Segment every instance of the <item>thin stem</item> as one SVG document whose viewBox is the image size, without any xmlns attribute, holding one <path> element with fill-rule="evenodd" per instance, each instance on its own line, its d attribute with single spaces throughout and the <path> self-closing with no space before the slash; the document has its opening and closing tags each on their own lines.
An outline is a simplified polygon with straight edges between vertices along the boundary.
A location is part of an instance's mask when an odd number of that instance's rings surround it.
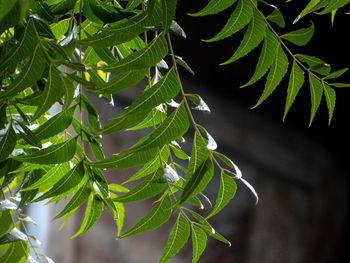
<svg viewBox="0 0 350 263">
<path fill-rule="evenodd" d="M 191 121 L 194 127 L 197 131 L 199 131 L 197 125 L 197 124 L 192 114 L 191 108 L 189 106 L 182 84 L 179 72 L 177 66 L 176 60 L 175 59 L 175 55 L 173 49 L 171 40 L 170 35 L 171 34 L 167 33 L 167 38 L 169 47 L 174 69 L 180 84 L 180 91 L 184 101 L 185 106 Z"/>
</svg>

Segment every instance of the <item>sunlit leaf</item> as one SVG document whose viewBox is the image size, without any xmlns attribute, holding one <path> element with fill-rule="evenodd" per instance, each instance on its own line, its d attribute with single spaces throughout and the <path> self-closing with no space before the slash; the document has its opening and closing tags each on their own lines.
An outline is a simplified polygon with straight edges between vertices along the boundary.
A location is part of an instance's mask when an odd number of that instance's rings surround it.
<svg viewBox="0 0 350 263">
<path fill-rule="evenodd" d="M 0 61 L 0 71 L 1 71 L 7 66 L 10 64 L 16 65 L 14 64 L 18 63 L 27 57 L 28 57 L 33 53 L 34 49 L 37 45 L 36 45 L 38 41 L 36 30 L 34 24 L 33 19 L 29 19 L 29 20 L 25 29 L 23 35 L 18 44 L 11 49 L 6 55 L 6 56 L 1 58 Z"/>
<path fill-rule="evenodd" d="M 42 102 L 42 104 L 40 105 L 32 118 L 33 121 L 50 109 L 55 102 L 60 98 L 63 96 L 62 85 L 62 80 L 59 74 L 60 74 L 58 70 L 52 65 L 50 65 L 49 70 L 48 79 L 43 92 L 41 96 Z"/>
<path fill-rule="evenodd" d="M 55 184 L 58 181 L 66 175 L 70 168 L 68 163 L 64 163 L 56 165 L 49 170 L 38 180 L 34 183 L 32 183 L 29 187 L 21 189 L 23 190 L 21 191 L 25 191 L 32 190 L 37 188 L 41 191 L 45 191 Z"/>
<path fill-rule="evenodd" d="M 135 52 L 123 59 L 115 63 L 99 68 L 105 71 L 112 72 L 118 72 L 134 70 L 140 69 L 147 68 L 154 66 L 158 63 L 164 58 L 168 51 L 168 47 L 165 38 L 163 34 L 161 34 L 149 43 L 145 48 Z"/>
<path fill-rule="evenodd" d="M 14 159 L 24 162 L 44 164 L 52 164 L 63 163 L 71 160 L 74 155 L 76 150 L 77 138 L 72 138 L 62 143 L 56 144 L 44 149 L 36 151 L 30 154 L 26 155 L 13 156 Z"/>
<path fill-rule="evenodd" d="M 336 94 L 334 90 L 330 86 L 323 82 L 322 83 L 322 84 L 327 105 L 328 109 L 329 116 L 329 120 L 328 124 L 330 125 L 330 123 L 332 119 L 335 106 L 336 98 Z"/>
<path fill-rule="evenodd" d="M 196 195 L 200 192 L 203 191 L 211 179 L 213 175 L 213 165 L 212 160 L 210 156 L 208 156 L 208 158 L 198 167 L 194 173 L 186 182 L 183 191 L 179 197 L 176 203 L 177 205 L 181 205 L 183 203 L 188 199 Z"/>
<path fill-rule="evenodd" d="M 205 218 L 207 219 L 213 216 L 223 209 L 234 196 L 236 192 L 237 186 L 235 182 L 232 177 L 222 172 L 221 174 L 220 187 L 218 195 L 213 209 L 209 215 Z"/>
<path fill-rule="evenodd" d="M 255 108 L 260 105 L 263 101 L 271 95 L 271 94 L 276 88 L 287 72 L 289 64 L 289 63 L 288 59 L 283 50 L 281 46 L 278 46 L 277 51 L 276 49 L 275 59 L 270 69 L 265 86 L 263 93 L 256 104 L 253 108 Z"/>
<path fill-rule="evenodd" d="M 37 80 L 41 77 L 46 65 L 45 58 L 41 47 L 39 44 L 35 47 L 33 55 L 30 61 L 26 65 L 22 72 L 18 75 L 7 89 L 1 95 L 0 102 L 3 97 L 4 98 L 13 96 L 31 86 L 35 84 Z"/>
<path fill-rule="evenodd" d="M 297 30 L 290 32 L 281 36 L 281 38 L 285 39 L 294 44 L 299 46 L 303 46 L 307 44 L 309 42 L 313 35 L 314 31 L 314 25 L 312 22 L 312 24 L 310 27 Z"/>
<path fill-rule="evenodd" d="M 88 200 L 88 202 L 85 213 L 84 219 L 79 230 L 78 231 L 73 237 L 75 237 L 83 234 L 87 232 L 96 222 L 100 217 L 102 213 L 104 205 L 103 201 L 96 195 L 92 194 L 91 194 Z"/>
<path fill-rule="evenodd" d="M 166 184 L 160 180 L 164 172 L 163 167 L 159 167 L 153 174 L 148 177 L 142 182 L 137 185 L 128 192 L 121 196 L 115 198 L 112 200 L 119 202 L 133 202 L 150 198 L 156 195 L 162 191 L 165 188 Z"/>
<path fill-rule="evenodd" d="M 37 137 L 42 140 L 43 139 L 49 138 L 65 130 L 72 123 L 73 115 L 75 111 L 76 105 L 68 109 L 57 114 L 44 123 L 40 125 L 37 129 L 33 131 L 36 136 Z"/>
<path fill-rule="evenodd" d="M 147 215 L 142 218 L 132 227 L 128 230 L 122 235 L 121 234 L 120 238 L 124 238 L 133 235 L 137 234 L 157 228 L 168 220 L 172 212 L 170 208 L 171 204 L 171 200 L 169 196 L 170 195 L 165 195 L 150 211 Z"/>
<path fill-rule="evenodd" d="M 264 42 L 260 56 L 254 74 L 248 82 L 244 85 L 241 87 L 245 87 L 251 85 L 261 78 L 262 77 L 263 77 L 275 60 L 276 54 L 276 50 L 278 47 L 278 41 L 276 37 L 270 30 L 266 30 L 266 35 L 264 41 Z"/>
<path fill-rule="evenodd" d="M 45 175 L 42 178 L 29 188 L 36 188 L 35 185 L 42 189 L 52 186 L 50 190 L 45 193 L 35 200 L 36 202 L 50 198 L 56 196 L 61 195 L 68 192 L 72 189 L 82 181 L 84 176 L 84 170 L 83 163 L 82 161 L 62 176 L 58 176 L 50 171 Z M 46 187 L 42 186 L 46 183 Z M 53 167 L 54 171 L 57 171 L 54 169 Z M 63 170 L 65 169 L 60 169 Z"/>
<path fill-rule="evenodd" d="M 88 198 L 91 192 L 90 182 L 88 180 L 73 196 L 72 198 L 65 207 L 55 218 L 55 219 L 59 218 L 81 206 Z"/>
<path fill-rule="evenodd" d="M 252 5 L 250 2 L 243 0 L 239 0 L 237 6 L 231 16 L 228 20 L 226 24 L 223 28 L 217 35 L 210 39 L 204 41 L 210 42 L 217 41 L 228 37 L 234 34 L 238 31 L 245 27 L 250 21 L 252 18 Z"/>
<path fill-rule="evenodd" d="M 183 213 L 179 213 L 177 220 L 169 236 L 169 238 L 166 244 L 163 252 L 159 261 L 159 263 L 163 263 L 168 261 L 170 259 L 184 246 L 187 241 L 189 237 L 190 231 L 190 226 L 187 220 L 182 214 Z"/>
<path fill-rule="evenodd" d="M 199 258 L 205 249 L 206 247 L 207 236 L 205 232 L 199 227 L 195 225 L 192 224 L 191 226 L 192 236 L 192 242 L 193 256 L 192 263 L 193 263 L 197 262 Z"/>
<path fill-rule="evenodd" d="M 170 100 L 171 99 L 176 96 L 180 88 L 180 85 L 177 78 L 174 70 L 170 70 L 168 74 L 161 79 L 158 83 L 151 87 L 146 90 L 136 99 L 132 103 L 123 114 L 114 119 L 104 127 L 100 132 L 102 134 L 107 134 L 121 130 L 129 127 L 135 124 L 145 118 L 151 110 L 160 104 Z"/>
<path fill-rule="evenodd" d="M 297 95 L 304 82 L 304 72 L 298 65 L 294 60 L 290 75 L 288 87 L 287 91 L 287 95 L 283 120 L 284 120 L 287 114 Z"/>
<path fill-rule="evenodd" d="M 137 143 L 129 149 L 128 148 L 127 152 L 133 152 L 140 151 L 151 148 L 161 146 L 179 138 L 186 132 L 189 127 L 189 122 L 187 114 L 183 104 L 178 108 L 151 133 L 143 138 Z"/>
<path fill-rule="evenodd" d="M 17 138 L 16 134 L 12 126 L 12 123 L 9 123 L 5 133 L 4 136 L 2 136 L 0 143 L 0 161 L 4 160 L 5 159 L 11 154 L 14 149 L 16 144 Z"/>
<path fill-rule="evenodd" d="M 221 64 L 221 65 L 225 65 L 233 62 L 244 56 L 250 52 L 260 44 L 264 37 L 265 36 L 266 24 L 265 20 L 264 20 L 259 12 L 255 9 L 253 11 L 253 15 L 247 29 L 242 41 L 232 57 L 226 61 L 222 63 Z"/>
<path fill-rule="evenodd" d="M 176 7 L 177 3 L 177 0 L 161 0 L 162 14 L 162 21 L 163 31 L 166 32 L 169 30 L 173 20 L 175 16 Z"/>
<path fill-rule="evenodd" d="M 311 125 L 321 101 L 323 93 L 323 89 L 322 84 L 314 75 L 310 74 L 309 75 L 309 82 L 311 98 L 311 112 L 309 126 Z"/>
<path fill-rule="evenodd" d="M 115 155 L 110 158 L 95 162 L 90 163 L 89 165 L 95 167 L 99 168 L 122 169 L 130 168 L 136 166 L 144 164 L 153 158 L 157 153 L 157 149 L 155 148 L 150 148 L 142 151 L 132 152 L 125 151 Z"/>
<path fill-rule="evenodd" d="M 283 28 L 285 27 L 285 23 L 284 18 L 281 12 L 278 8 L 274 8 L 273 12 L 265 18 L 267 19 L 272 22 L 273 22 L 279 26 L 279 27 Z"/>
</svg>

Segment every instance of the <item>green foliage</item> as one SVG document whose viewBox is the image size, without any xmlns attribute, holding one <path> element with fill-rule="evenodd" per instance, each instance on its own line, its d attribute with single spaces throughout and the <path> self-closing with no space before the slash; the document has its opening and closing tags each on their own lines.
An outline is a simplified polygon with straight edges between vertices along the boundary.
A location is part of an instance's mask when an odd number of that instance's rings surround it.
<svg viewBox="0 0 350 263">
<path fill-rule="evenodd" d="M 118 238 L 124 238 L 157 228 L 168 221 L 174 214 L 177 218 L 159 261 L 167 262 L 192 238 L 193 262 L 197 262 L 205 249 L 208 236 L 230 245 L 229 241 L 213 229 L 208 220 L 220 212 L 235 195 L 237 188 L 236 181 L 241 180 L 259 200 L 254 188 L 244 179 L 238 166 L 226 156 L 217 151 L 217 144 L 209 132 L 194 119 L 193 110 L 210 113 L 209 107 L 199 95 L 185 93 L 178 70 L 178 64 L 193 74 L 189 65 L 175 53 L 172 43 L 172 35 L 187 36 L 175 20 L 177 0 L 137 0 L 121 1 L 79 0 L 48 1 L 36 0 L 0 1 L 0 197 L 0 262 L 35 262 L 48 257 L 36 253 L 36 260 L 29 255 L 34 249 L 25 226 L 27 219 L 20 209 L 27 204 L 39 201 L 57 202 L 71 195 L 67 204 L 55 218 L 66 216 L 63 224 L 86 202 L 85 215 L 80 228 L 73 237 L 83 235 L 98 221 L 104 210 L 108 210 L 118 227 Z M 222 64 L 229 64 L 241 59 L 257 48 L 261 49 L 253 75 L 243 87 L 252 85 L 266 75 L 264 90 L 255 107 L 267 99 L 289 74 L 284 119 L 301 89 L 308 84 L 310 91 L 311 103 L 310 126 L 324 95 L 328 110 L 330 123 L 334 112 L 336 97 L 335 88 L 350 86 L 335 80 L 346 72 L 347 68 L 334 71 L 321 59 L 311 55 L 292 53 L 295 45 L 302 47 L 309 42 L 317 28 L 313 23 L 308 27 L 285 32 L 286 21 L 278 8 L 265 15 L 267 2 L 260 0 L 210 0 L 202 10 L 190 15 L 195 16 L 215 15 L 231 7 L 232 14 L 219 32 L 206 42 L 218 41 L 235 35 L 238 31 L 245 30 L 242 40 L 234 54 Z M 142 87 L 142 92 L 117 116 L 103 127 L 99 120 L 99 113 L 88 97 L 96 94 L 112 103 L 114 95 L 135 85 Z M 146 135 L 129 147 L 106 159 L 99 138 L 113 133 L 135 131 L 145 129 Z M 123 230 L 125 215 L 124 203 L 141 201 L 146 199 L 155 201 L 147 214 L 128 230 Z M 202 206 L 197 196 L 204 196 L 205 190 L 216 171 L 220 171 L 220 185 L 214 207 L 204 216 L 194 211 L 195 206 Z M 321 14 L 331 13 L 333 21 L 335 12 L 350 1 L 310 0 L 295 21 L 314 12 Z M 103 169 L 127 169 L 136 167 L 140 169 L 123 183 L 139 181 L 130 188 L 108 182 L 102 173 Z M 190 152 L 183 151 L 179 143 L 184 137 L 193 139 Z M 50 113 L 53 105 L 62 110 L 55 114 Z M 93 156 L 87 156 L 84 145 L 92 150 Z"/>
</svg>

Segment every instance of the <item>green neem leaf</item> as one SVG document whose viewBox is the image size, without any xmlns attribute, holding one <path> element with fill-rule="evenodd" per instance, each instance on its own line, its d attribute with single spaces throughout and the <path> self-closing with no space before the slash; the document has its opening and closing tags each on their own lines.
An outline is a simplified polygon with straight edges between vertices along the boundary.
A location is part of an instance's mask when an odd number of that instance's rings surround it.
<svg viewBox="0 0 350 263">
<path fill-rule="evenodd" d="M 62 143 L 56 144 L 44 149 L 36 151 L 30 154 L 26 155 L 13 156 L 14 159 L 24 162 L 44 164 L 52 164 L 63 163 L 71 160 L 75 153 L 77 144 L 77 138 L 72 138 Z"/>
<path fill-rule="evenodd" d="M 72 9 L 75 5 L 77 0 L 63 0 L 61 1 L 60 1 L 56 4 L 52 6 L 51 7 L 51 12 L 55 14 L 63 14 Z"/>
<path fill-rule="evenodd" d="M 35 84 L 37 80 L 41 77 L 44 70 L 46 66 L 46 61 L 40 43 L 35 47 L 33 55 L 30 61 L 26 65 L 22 72 L 18 75 L 8 88 L 1 95 L 2 98 L 11 97 L 31 86 Z"/>
<path fill-rule="evenodd" d="M 42 139 L 40 140 L 44 139 L 49 138 L 58 134 L 66 129 L 72 122 L 73 116 L 75 111 L 76 105 L 72 106 L 72 107 L 57 114 L 41 125 L 35 130 L 33 131 L 37 138 Z"/>
<path fill-rule="evenodd" d="M 350 87 L 350 84 L 344 83 L 330 83 L 328 84 L 337 88 L 341 88 Z"/>
<path fill-rule="evenodd" d="M 60 77 L 61 76 L 63 84 L 64 94 L 64 104 L 63 109 L 65 110 L 70 106 L 74 99 L 74 94 L 76 89 L 73 83 L 73 81 L 66 77 L 63 77 L 61 73 Z"/>
<path fill-rule="evenodd" d="M 213 216 L 223 209 L 234 196 L 236 192 L 237 186 L 235 182 L 232 177 L 222 172 L 221 174 L 220 187 L 218 196 L 216 200 L 215 206 L 211 212 L 206 218 L 207 219 Z"/>
<path fill-rule="evenodd" d="M 250 80 L 244 85 L 241 87 L 245 87 L 251 85 L 257 81 L 262 77 L 263 77 L 270 67 L 274 61 L 276 56 L 276 50 L 278 46 L 278 40 L 274 34 L 269 30 L 267 28 L 265 38 L 261 53 L 254 73 Z"/>
<path fill-rule="evenodd" d="M 88 198 L 92 190 L 90 185 L 90 181 L 87 181 L 73 196 L 72 198 L 65 207 L 55 218 L 56 219 L 61 217 L 77 208 L 81 207 L 82 205 Z"/>
<path fill-rule="evenodd" d="M 12 216 L 11 211 L 7 210 L 5 211 L 1 211 L 0 214 L 0 222 L 3 222 L 0 225 L 0 236 L 1 236 L 8 232 L 11 228 L 13 223 L 12 222 Z"/>
<path fill-rule="evenodd" d="M 144 164 L 153 158 L 157 153 L 157 148 L 148 148 L 143 151 L 131 152 L 125 151 L 115 155 L 113 157 L 96 162 L 89 163 L 89 165 L 95 167 L 100 168 L 121 169 L 125 169 Z"/>
<path fill-rule="evenodd" d="M 80 103 L 81 101 L 82 109 L 86 111 L 88 115 L 87 118 L 89 124 L 91 128 L 95 130 L 99 130 L 100 128 L 99 115 L 96 109 L 93 105 L 84 94 L 80 93 L 79 97 L 76 98 L 77 103 Z"/>
<path fill-rule="evenodd" d="M 194 135 L 193 144 L 190 161 L 189 162 L 187 174 L 188 179 L 190 178 L 203 163 L 208 157 L 209 152 L 207 148 L 206 149 L 207 141 L 207 140 L 202 137 L 198 131 L 196 131 Z"/>
<path fill-rule="evenodd" d="M 26 142 L 31 145 L 37 147 L 41 148 L 42 146 L 40 139 L 29 129 L 26 125 L 19 121 L 15 122 L 18 123 L 22 129 L 23 130 L 23 134 L 21 131 L 20 133 L 25 142 Z"/>
<path fill-rule="evenodd" d="M 187 241 L 189 237 L 190 231 L 190 226 L 187 220 L 182 214 L 183 213 L 179 213 L 177 220 L 169 236 L 169 238 L 166 244 L 163 252 L 159 261 L 159 263 L 163 263 L 168 261 L 170 259 L 184 246 Z"/>
<path fill-rule="evenodd" d="M 177 0 L 161 0 L 162 14 L 162 21 L 163 31 L 166 32 L 169 30 L 173 20 L 175 16 L 176 7 L 177 3 Z"/>
<path fill-rule="evenodd" d="M 125 112 L 113 120 L 103 128 L 100 132 L 102 134 L 107 134 L 121 130 L 129 127 L 135 124 L 145 118 L 149 113 L 152 109 L 160 104 L 170 100 L 178 94 L 180 87 L 175 71 L 171 69 L 168 74 L 161 79 L 158 83 L 146 90 L 129 106 Z"/>
<path fill-rule="evenodd" d="M 309 80 L 311 99 L 311 112 L 309 126 L 311 126 L 313 120 L 317 110 L 320 104 L 322 98 L 323 92 L 323 86 L 321 82 L 312 74 L 309 74 Z"/>
<path fill-rule="evenodd" d="M 288 59 L 283 50 L 281 46 L 279 45 L 276 51 L 275 57 L 275 61 L 273 63 L 269 72 L 263 93 L 259 99 L 257 103 L 253 108 L 255 108 L 260 105 L 263 101 L 271 95 L 271 94 L 276 88 L 287 72 L 289 64 L 289 63 Z"/>
<path fill-rule="evenodd" d="M 287 95 L 283 120 L 284 120 L 297 95 L 304 82 L 304 71 L 300 68 L 296 62 L 294 60 L 290 75 L 288 87 L 287 91 Z"/>
<path fill-rule="evenodd" d="M 96 34 L 81 41 L 78 41 L 84 45 L 102 47 L 118 45 L 124 43 L 133 39 L 143 32 L 146 31 L 147 27 L 153 26 L 157 26 L 160 21 L 160 10 L 157 8 L 151 15 L 147 12 L 141 12 L 133 17 L 124 22 L 118 24 L 109 28 L 103 29 L 101 33 Z"/>
<path fill-rule="evenodd" d="M 64 176 L 51 175 L 51 170 L 57 171 L 53 168 L 36 183 L 35 183 L 40 189 L 47 188 L 47 186 L 52 186 L 52 188 L 44 194 L 35 200 L 35 202 L 41 201 L 58 195 L 62 196 L 62 194 L 67 193 L 67 194 L 84 179 L 84 168 L 83 161 L 81 161 L 73 168 L 67 172 L 62 169 L 60 170 L 64 171 Z M 46 187 L 42 187 L 45 183 Z M 46 175 L 50 175 L 46 178 Z M 29 187 L 29 189 L 33 187 Z M 56 179 L 61 178 L 58 180 Z"/>
<path fill-rule="evenodd" d="M 151 210 L 146 216 L 142 218 L 132 227 L 128 230 L 122 235 L 121 234 L 120 238 L 124 238 L 133 235 L 148 231 L 154 229 L 158 227 L 167 221 L 171 215 L 172 211 L 173 210 L 169 207 L 171 206 L 171 201 L 170 196 L 166 194 Z"/>
<path fill-rule="evenodd" d="M 328 124 L 330 125 L 330 123 L 332 119 L 335 106 L 336 98 L 336 94 L 334 90 L 329 86 L 326 83 L 322 82 L 323 90 L 324 90 L 324 94 L 325 96 L 328 109 L 329 116 L 329 120 Z"/>
<path fill-rule="evenodd" d="M 4 136 L 2 136 L 0 143 L 0 161 L 4 160 L 11 154 L 14 149 L 16 144 L 17 138 L 16 134 L 12 126 L 12 123 L 9 123 L 5 133 Z"/>
<path fill-rule="evenodd" d="M 23 183 L 21 187 L 23 189 L 30 186 L 41 178 L 45 173 L 45 171 L 43 170 L 35 169 L 27 174 L 27 175 L 23 181 Z M 35 190 L 22 191 L 20 192 L 21 196 L 21 200 L 19 206 L 20 207 L 21 207 L 25 204 L 30 202 L 34 199 L 38 192 L 38 189 L 33 189 Z"/>
<path fill-rule="evenodd" d="M 126 10 L 132 10 L 142 3 L 144 1 L 142 0 L 129 0 L 126 7 Z"/>
<path fill-rule="evenodd" d="M 204 40 L 207 42 L 211 42 L 220 40 L 228 37 L 234 34 L 243 28 L 251 21 L 252 17 L 252 5 L 251 3 L 244 0 L 239 0 L 237 6 L 229 19 L 224 27 L 217 35 L 212 38 L 208 40 Z"/>
<path fill-rule="evenodd" d="M 310 27 L 301 29 L 294 31 L 288 33 L 281 36 L 281 38 L 285 39 L 294 44 L 299 46 L 303 46 L 307 44 L 309 42 L 313 35 L 314 31 L 314 25 L 312 22 L 312 25 Z"/>
<path fill-rule="evenodd" d="M 16 45 L 9 51 L 5 57 L 1 58 L 0 63 L 0 71 L 2 71 L 6 66 L 11 65 L 9 64 L 15 65 L 24 59 L 28 57 L 33 53 L 34 49 L 37 45 L 38 41 L 37 33 L 34 24 L 33 19 L 30 19 L 27 24 L 22 37 L 17 45 Z"/>
<path fill-rule="evenodd" d="M 113 72 L 118 72 L 149 68 L 156 65 L 166 56 L 168 52 L 168 48 L 167 43 L 165 39 L 164 34 L 161 34 L 153 40 L 144 48 L 140 50 L 135 52 L 123 59 L 117 62 L 100 68 L 104 71 Z"/>
<path fill-rule="evenodd" d="M 28 255 L 30 254 L 29 249 L 27 242 L 19 241 L 18 242 L 14 242 L 10 243 L 8 248 L 6 252 L 2 255 L 1 260 L 3 262 L 11 262 L 22 263 L 26 262 Z"/>
<path fill-rule="evenodd" d="M 295 55 L 301 62 L 306 63 L 313 72 L 316 72 L 322 75 L 328 75 L 331 70 L 331 68 L 329 64 L 318 58 L 313 56 L 310 56 L 302 54 L 298 54 L 296 55 Z"/>
<path fill-rule="evenodd" d="M 308 4 L 307 5 L 298 16 L 294 21 L 295 24 L 299 19 L 312 12 L 317 5 L 320 4 L 321 0 L 310 0 Z"/>
<path fill-rule="evenodd" d="M 170 152 L 168 147 L 166 146 L 164 146 L 160 152 L 161 158 L 162 160 L 159 159 L 159 155 L 157 154 L 155 158 L 148 162 L 137 172 L 127 180 L 123 184 L 140 179 L 152 173 L 157 170 L 160 166 L 163 166 L 163 163 L 168 161 L 169 156 Z"/>
<path fill-rule="evenodd" d="M 48 79 L 45 86 L 44 90 L 41 96 L 42 100 L 42 104 L 40 105 L 32 118 L 32 120 L 34 120 L 48 111 L 57 100 L 63 96 L 62 83 L 62 79 L 61 79 L 59 71 L 51 64 L 49 68 Z"/>
<path fill-rule="evenodd" d="M 170 147 L 174 153 L 177 158 L 184 160 L 188 160 L 189 158 L 189 156 L 179 147 L 175 145 L 171 144 Z"/>
<path fill-rule="evenodd" d="M 334 72 L 331 73 L 323 78 L 324 80 L 329 79 L 333 79 L 339 77 L 345 73 L 346 71 L 347 73 L 348 68 L 343 68 L 345 69 L 338 70 Z"/>
<path fill-rule="evenodd" d="M 207 234 L 216 239 L 231 246 L 231 243 L 225 238 L 222 235 L 215 231 L 215 230 L 207 220 L 199 214 L 191 210 L 185 208 L 185 210 L 189 212 L 198 222 L 199 223 L 194 222 L 194 223 L 204 230 Z"/>
<path fill-rule="evenodd" d="M 128 202 L 133 202 L 142 200 L 147 199 L 153 197 L 159 193 L 165 188 L 166 184 L 161 181 L 161 179 L 164 173 L 164 171 L 163 167 L 159 167 L 155 172 L 144 180 L 144 181 L 137 185 L 135 187 L 125 194 L 121 196 L 117 197 L 112 200 L 123 203 Z"/>
<path fill-rule="evenodd" d="M 248 26 L 247 30 L 241 43 L 232 57 L 225 62 L 220 64 L 223 65 L 228 64 L 233 62 L 249 53 L 250 52 L 260 44 L 260 43 L 263 39 L 265 35 L 265 31 L 267 26 L 265 21 L 262 17 L 260 13 L 255 8 L 253 11 L 253 15 L 251 21 Z"/>
<path fill-rule="evenodd" d="M 22 189 L 22 191 L 26 191 L 35 189 L 39 188 L 39 191 L 44 192 L 66 175 L 67 173 L 70 169 L 69 163 L 67 162 L 65 163 L 59 164 L 53 167 L 44 174 L 41 178 L 31 185 L 27 187 Z"/>
<path fill-rule="evenodd" d="M 323 15 L 324 14 L 331 12 L 344 6 L 350 2 L 349 0 L 338 0 L 334 1 L 330 1 L 330 2 L 319 14 Z"/>
<path fill-rule="evenodd" d="M 65 33 L 67 33 L 70 23 L 70 19 L 68 18 L 66 19 L 64 19 L 50 25 L 50 28 L 53 34 L 55 35 L 56 39 L 59 39 L 63 37 Z"/>
<path fill-rule="evenodd" d="M 188 116 L 183 104 L 181 104 L 169 117 L 160 124 L 158 128 L 156 128 L 153 132 L 146 136 L 133 146 L 125 152 L 131 152 L 142 151 L 147 149 L 164 145 L 170 143 L 170 142 L 179 138 L 187 131 L 189 127 L 189 123 Z"/>
<path fill-rule="evenodd" d="M 155 108 L 156 109 L 152 109 L 152 111 L 148 114 L 144 120 L 135 126 L 127 129 L 128 130 L 137 130 L 146 128 L 151 127 L 155 126 L 153 125 L 157 125 L 160 123 L 165 119 L 166 119 L 166 110 L 165 108 L 164 112 L 159 110 Z"/>
<path fill-rule="evenodd" d="M 121 20 L 121 19 L 130 17 L 133 13 L 123 12 L 121 12 L 116 8 L 99 0 L 89 0 L 89 4 L 91 9 L 96 17 L 97 17 L 102 21 L 106 23 L 112 23 Z"/>
<path fill-rule="evenodd" d="M 211 156 L 208 156 L 206 160 L 202 163 L 190 177 L 190 178 L 186 180 L 183 191 L 179 197 L 176 203 L 176 205 L 180 205 L 182 204 L 188 199 L 194 196 L 195 196 L 202 191 L 203 191 L 211 179 L 212 178 L 214 169 Z"/>
<path fill-rule="evenodd" d="M 104 207 L 104 203 L 99 196 L 98 196 L 94 194 L 90 194 L 88 201 L 87 208 L 86 206 L 85 216 L 81 226 L 77 233 L 72 237 L 75 237 L 81 235 L 87 232 L 97 221 L 100 217 L 102 213 Z"/>
<path fill-rule="evenodd" d="M 1 0 L 0 3 L 0 11 L 1 9 L 0 16 L 0 21 L 8 14 L 16 3 L 18 1 L 9 1 Z"/>
<path fill-rule="evenodd" d="M 207 236 L 205 232 L 199 227 L 195 225 L 192 224 L 191 226 L 192 234 L 192 238 L 193 256 L 192 263 L 193 263 L 197 262 L 199 258 L 205 249 L 206 248 Z"/>
<path fill-rule="evenodd" d="M 188 15 L 195 16 L 205 16 L 209 15 L 216 14 L 224 10 L 234 4 L 237 0 L 218 0 L 220 1 L 215 0 L 211 0 L 203 9 L 195 13 L 192 13 Z"/>
<path fill-rule="evenodd" d="M 278 8 L 274 8 L 274 10 L 271 14 L 266 17 L 269 21 L 273 22 L 279 26 L 279 27 L 283 28 L 285 27 L 285 23 L 283 15 L 279 9 Z"/>
</svg>

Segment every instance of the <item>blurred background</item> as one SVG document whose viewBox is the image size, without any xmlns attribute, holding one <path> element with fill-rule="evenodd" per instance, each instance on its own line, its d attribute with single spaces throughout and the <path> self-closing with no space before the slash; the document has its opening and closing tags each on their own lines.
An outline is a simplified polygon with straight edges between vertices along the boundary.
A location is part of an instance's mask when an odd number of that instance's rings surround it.
<svg viewBox="0 0 350 263">
<path fill-rule="evenodd" d="M 212 113 L 208 115 L 202 113 L 196 114 L 197 121 L 204 125 L 218 143 L 218 150 L 228 155 L 241 169 L 244 177 L 254 186 L 259 195 L 259 204 L 255 205 L 254 195 L 239 181 L 236 196 L 224 210 L 210 221 L 214 228 L 232 242 L 230 247 L 213 239 L 208 238 L 208 247 L 198 262 L 207 263 L 216 261 L 242 263 L 327 263 L 350 262 L 348 252 L 349 226 L 349 178 L 348 165 L 349 161 L 348 108 L 349 89 L 338 89 L 335 113 L 332 122 L 328 127 L 328 112 L 324 99 L 312 125 L 308 128 L 311 104 L 308 86 L 304 86 L 283 123 L 282 120 L 288 80 L 287 76 L 268 100 L 254 110 L 249 109 L 256 103 L 264 88 L 264 79 L 251 87 L 240 89 L 239 86 L 247 82 L 254 71 L 261 46 L 246 57 L 233 64 L 225 66 L 217 66 L 232 55 L 242 39 L 242 32 L 218 43 L 204 43 L 200 39 L 207 39 L 215 35 L 224 25 L 231 12 L 232 8 L 219 15 L 201 18 L 192 18 L 185 13 L 196 12 L 208 2 L 179 0 L 177 21 L 187 34 L 187 38 L 173 37 L 175 53 L 183 58 L 195 72 L 194 76 L 183 70 L 181 76 L 186 92 L 199 94 L 211 108 Z M 107 210 L 92 229 L 82 237 L 70 239 L 80 226 L 84 213 L 83 209 L 73 216 L 64 228 L 58 232 L 61 221 L 55 221 L 49 226 L 50 231 L 44 230 L 44 238 L 48 240 L 46 248 L 48 255 L 58 263 L 102 262 L 131 263 L 157 263 L 172 226 L 169 222 L 156 230 L 122 240 L 115 240 L 116 227 Z M 280 1 L 271 1 L 281 8 L 286 20 L 287 30 L 293 30 L 310 25 L 310 19 L 316 22 L 315 36 L 308 47 L 302 48 L 290 45 L 294 52 L 316 56 L 324 60 L 337 70 L 348 66 L 350 60 L 348 31 L 349 17 L 338 12 L 333 27 L 329 16 L 308 16 L 292 27 L 292 22 L 305 5 L 304 1 L 295 1 L 285 4 Z M 114 107 L 92 96 L 104 123 L 120 112 L 140 90 L 136 88 L 116 96 Z M 103 139 L 107 157 L 131 145 L 140 134 L 130 135 L 120 133 Z M 129 203 L 126 207 L 126 228 L 130 227 L 149 211 L 153 203 L 144 202 L 137 205 Z M 110 182 L 122 182 L 135 171 L 114 171 L 105 172 Z M 191 262 L 192 257 L 190 241 L 171 262 Z M 205 193 L 214 201 L 219 187 L 218 173 Z M 64 204 L 49 208 L 49 221 Z M 349 82 L 349 73 L 342 78 Z M 211 208 L 205 203 L 205 209 Z"/>
</svg>

